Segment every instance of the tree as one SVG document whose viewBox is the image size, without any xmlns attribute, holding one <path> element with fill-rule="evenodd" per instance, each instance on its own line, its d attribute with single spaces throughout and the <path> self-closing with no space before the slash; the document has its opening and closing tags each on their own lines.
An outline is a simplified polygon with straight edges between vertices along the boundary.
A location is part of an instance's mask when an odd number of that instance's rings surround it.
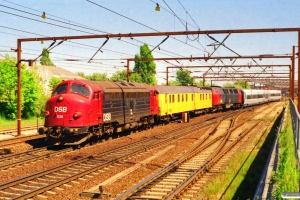
<svg viewBox="0 0 300 200">
<path fill-rule="evenodd" d="M 84 77 L 88 80 L 99 81 L 107 81 L 108 79 L 107 74 L 105 73 L 94 73 L 91 75 L 86 75 L 86 77 Z"/>
<path fill-rule="evenodd" d="M 110 77 L 110 81 L 126 81 L 127 79 L 127 70 L 118 70 Z"/>
<path fill-rule="evenodd" d="M 152 60 L 136 60 L 135 62 L 135 66 L 133 70 L 133 72 L 135 72 L 139 74 L 142 82 L 152 85 L 157 83 L 157 81 L 155 77 L 156 71 L 156 65 L 154 61 Z M 147 44 L 143 44 L 145 45 L 140 46 L 140 54 L 137 54 L 135 55 L 135 59 L 151 58 L 154 58 L 153 57 L 152 53 Z M 139 76 L 135 75 L 133 75 L 137 78 Z"/>
<path fill-rule="evenodd" d="M 16 59 L 11 57 L 7 55 L 5 59 L 0 61 L 0 113 L 5 117 L 9 119 L 15 119 L 17 114 L 17 76 Z M 39 99 L 43 98 L 43 90 L 41 86 L 40 86 L 38 82 L 40 78 L 36 72 L 27 70 L 25 65 L 22 65 L 21 76 L 22 77 L 21 82 L 21 99 L 22 117 L 25 118 L 36 115 L 38 111 L 36 108 L 40 105 Z"/>
<path fill-rule="evenodd" d="M 239 86 L 242 88 L 249 89 L 250 89 L 250 86 L 247 81 L 243 80 L 238 80 L 234 82 L 234 85 Z"/>
<path fill-rule="evenodd" d="M 45 48 L 43 48 L 42 55 L 42 57 L 40 59 L 40 64 L 46 66 L 55 66 L 51 60 L 49 53 L 49 51 Z"/>
<path fill-rule="evenodd" d="M 49 82 L 50 86 L 49 84 L 50 88 L 50 90 L 53 91 L 56 86 L 61 82 L 63 81 L 61 80 L 63 79 L 59 78 L 52 76 Z"/>
<path fill-rule="evenodd" d="M 181 85 L 191 85 L 193 84 L 193 80 L 191 76 L 190 77 L 191 72 L 187 70 L 177 70 L 176 73 L 176 82 L 177 80 L 180 84 L 181 82 Z"/>
<path fill-rule="evenodd" d="M 227 83 L 222 86 L 226 88 L 227 88 L 231 87 L 232 89 L 232 87 L 242 89 L 250 89 L 250 85 L 244 80 L 239 80 L 233 83 Z"/>
<path fill-rule="evenodd" d="M 224 83 L 222 87 L 225 88 L 237 88 L 235 87 L 237 86 L 232 83 L 226 83 L 225 85 Z"/>
<path fill-rule="evenodd" d="M 211 83 L 205 82 L 205 84 L 203 84 L 203 80 L 200 80 L 198 84 L 195 85 L 202 86 L 211 87 L 211 85 Z M 216 84 L 212 84 L 214 87 L 215 85 Z"/>
<path fill-rule="evenodd" d="M 173 80 L 169 80 L 171 81 L 168 81 L 168 85 L 173 86 L 177 86 L 181 85 L 181 83 L 177 81 Z"/>
<path fill-rule="evenodd" d="M 77 75 L 82 77 L 85 78 L 86 78 L 86 76 L 84 72 L 78 72 Z"/>
<path fill-rule="evenodd" d="M 105 73 L 97 73 L 97 72 L 90 75 L 85 75 L 85 73 L 83 72 L 79 72 L 76 74 L 88 80 L 99 81 L 107 81 L 108 79 L 107 74 Z"/>
</svg>

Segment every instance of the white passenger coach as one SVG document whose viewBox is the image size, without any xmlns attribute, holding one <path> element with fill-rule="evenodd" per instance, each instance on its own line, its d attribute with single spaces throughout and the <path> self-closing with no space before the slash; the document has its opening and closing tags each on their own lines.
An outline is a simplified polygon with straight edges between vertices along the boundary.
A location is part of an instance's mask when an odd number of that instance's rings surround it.
<svg viewBox="0 0 300 200">
<path fill-rule="evenodd" d="M 281 91 L 279 90 L 257 90 L 247 89 L 243 89 L 243 96 L 244 106 L 248 106 L 260 104 L 269 102 L 274 101 L 280 101 L 282 97 Z"/>
</svg>

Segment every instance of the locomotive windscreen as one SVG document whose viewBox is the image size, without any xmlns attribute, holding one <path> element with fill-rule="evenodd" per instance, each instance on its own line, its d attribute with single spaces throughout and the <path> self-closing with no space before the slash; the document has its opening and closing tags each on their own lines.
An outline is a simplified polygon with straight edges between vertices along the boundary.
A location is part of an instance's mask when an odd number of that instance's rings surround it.
<svg viewBox="0 0 300 200">
<path fill-rule="evenodd" d="M 57 94 L 65 93 L 67 90 L 68 84 L 62 84 L 64 85 L 59 85 L 52 94 L 52 96 L 59 95 Z"/>
<path fill-rule="evenodd" d="M 70 92 L 75 93 L 88 97 L 90 93 L 89 91 L 84 85 L 73 83 L 71 87 L 71 88 Z"/>
</svg>

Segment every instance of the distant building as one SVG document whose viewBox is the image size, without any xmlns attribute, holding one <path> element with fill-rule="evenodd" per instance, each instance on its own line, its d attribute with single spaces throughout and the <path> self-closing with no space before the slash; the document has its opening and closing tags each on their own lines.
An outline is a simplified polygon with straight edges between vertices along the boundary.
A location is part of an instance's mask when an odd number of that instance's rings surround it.
<svg viewBox="0 0 300 200">
<path fill-rule="evenodd" d="M 44 66 L 40 65 L 42 66 L 36 66 L 37 71 L 41 77 L 42 78 L 41 83 L 44 89 L 44 93 L 47 94 L 51 93 L 50 88 L 50 81 L 51 77 L 54 77 L 59 78 L 63 80 L 72 79 L 84 79 L 84 78 L 76 74 L 59 67 L 48 66 Z M 29 71 L 31 67 L 28 67 Z"/>
</svg>

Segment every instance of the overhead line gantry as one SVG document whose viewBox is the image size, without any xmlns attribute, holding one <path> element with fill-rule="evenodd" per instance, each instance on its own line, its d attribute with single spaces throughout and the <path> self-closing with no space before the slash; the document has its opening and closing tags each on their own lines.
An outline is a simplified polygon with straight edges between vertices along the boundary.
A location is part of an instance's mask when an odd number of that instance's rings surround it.
<svg viewBox="0 0 300 200">
<path fill-rule="evenodd" d="M 36 38 L 23 38 L 17 40 L 17 74 L 18 78 L 17 85 L 17 124 L 18 136 L 21 135 L 21 62 L 24 61 L 29 62 L 29 65 L 32 65 L 33 60 L 23 60 L 21 54 L 21 50 L 22 42 L 45 41 L 50 41 L 48 40 L 57 41 L 75 40 L 82 39 L 111 38 L 118 38 L 127 37 L 131 38 L 136 37 L 144 37 L 165 36 L 188 35 L 198 35 L 207 34 L 205 35 L 214 34 L 229 34 L 252 33 L 263 33 L 290 32 L 294 32 L 298 33 L 298 41 L 297 46 L 300 47 L 300 28 L 266 28 L 262 29 L 250 29 L 216 30 L 205 30 L 189 31 L 167 32 L 158 32 L 142 33 L 110 34 L 106 34 L 98 35 L 100 34 L 92 35 L 70 36 L 44 37 Z M 300 57 L 298 55 L 298 71 L 300 72 Z M 300 74 L 298 72 L 298 80 L 300 80 Z M 298 85 L 298 92 L 300 95 L 300 88 Z M 298 104 L 298 112 L 300 109 L 300 104 Z M 211 56 L 210 59 L 214 59 Z M 128 59 L 126 63 L 129 63 Z"/>
</svg>

